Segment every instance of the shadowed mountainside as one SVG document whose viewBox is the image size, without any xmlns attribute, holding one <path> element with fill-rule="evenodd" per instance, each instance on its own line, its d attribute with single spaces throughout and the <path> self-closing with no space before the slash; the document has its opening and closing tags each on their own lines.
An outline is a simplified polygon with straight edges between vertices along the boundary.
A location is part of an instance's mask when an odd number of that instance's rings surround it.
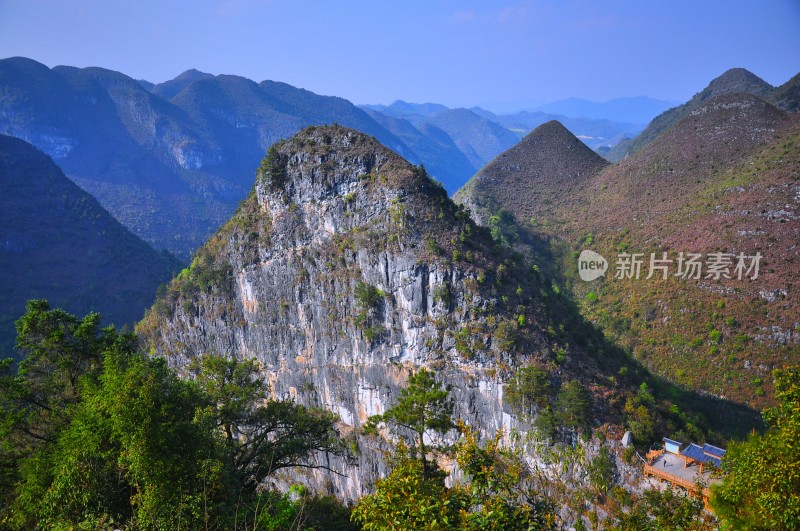
<svg viewBox="0 0 800 531">
<path fill-rule="evenodd" d="M 168 253 L 156 251 L 127 230 L 100 206 L 96 200 L 69 180 L 48 156 L 22 140 L 0 134 L 0 269 L 3 273 L 0 279 L 0 346 L 4 357 L 11 355 L 16 333 L 13 322 L 24 313 L 27 300 L 46 297 L 52 305 L 81 315 L 93 311 L 100 312 L 107 323 L 132 325 L 143 316 L 145 308 L 152 304 L 159 285 L 167 282 L 180 267 L 180 263 Z"/>
</svg>

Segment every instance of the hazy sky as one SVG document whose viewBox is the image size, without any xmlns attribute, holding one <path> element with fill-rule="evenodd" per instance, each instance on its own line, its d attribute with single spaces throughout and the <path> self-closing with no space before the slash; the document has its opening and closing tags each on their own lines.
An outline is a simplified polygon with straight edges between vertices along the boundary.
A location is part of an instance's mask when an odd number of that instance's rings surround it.
<svg viewBox="0 0 800 531">
<path fill-rule="evenodd" d="M 389 103 L 397 99 L 415 102 L 438 102 L 453 106 L 481 105 L 504 111 L 572 96 L 601 101 L 616 97 L 644 95 L 674 101 L 685 101 L 728 67 L 743 66 L 773 84 L 781 84 L 800 71 L 800 0 L 694 0 L 688 1 L 602 0 L 529 1 L 445 0 L 359 1 L 337 0 L 209 0 L 177 1 L 64 0 L 0 0 L 0 57 L 25 56 L 49 65 L 100 66 L 154 82 L 169 80 L 190 67 L 215 74 L 237 74 L 259 81 L 266 79 L 282 81 L 322 94 L 342 96 L 356 103 Z"/>
</svg>

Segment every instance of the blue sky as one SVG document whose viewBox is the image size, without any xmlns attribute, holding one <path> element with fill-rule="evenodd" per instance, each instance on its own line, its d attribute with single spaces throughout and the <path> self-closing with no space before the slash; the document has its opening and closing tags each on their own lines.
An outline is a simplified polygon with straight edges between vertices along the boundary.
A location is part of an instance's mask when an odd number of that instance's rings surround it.
<svg viewBox="0 0 800 531">
<path fill-rule="evenodd" d="M 397 99 L 415 102 L 438 102 L 453 106 L 481 105 L 500 110 L 522 108 L 571 96 L 601 101 L 616 97 L 644 95 L 674 101 L 685 101 L 728 67 L 743 66 L 773 84 L 780 84 L 800 71 L 800 0 L 657 1 L 631 0 L 500 1 L 456 0 L 429 1 L 269 0 L 124 1 L 114 0 L 0 0 L 0 57 L 26 56 L 48 65 L 101 66 L 155 82 L 169 80 L 190 67 L 215 74 L 237 74 L 259 81 L 272 78 L 322 94 L 342 96 L 357 103 L 389 103 Z"/>
</svg>

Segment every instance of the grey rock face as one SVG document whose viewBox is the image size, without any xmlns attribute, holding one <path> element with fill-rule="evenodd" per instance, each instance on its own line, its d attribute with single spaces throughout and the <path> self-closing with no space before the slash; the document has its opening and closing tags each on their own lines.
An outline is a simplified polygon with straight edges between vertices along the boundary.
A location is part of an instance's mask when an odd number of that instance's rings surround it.
<svg viewBox="0 0 800 531">
<path fill-rule="evenodd" d="M 633 440 L 632 435 L 630 431 L 626 431 L 623 436 L 621 440 L 621 443 L 623 447 L 627 448 L 632 444 Z"/>
<path fill-rule="evenodd" d="M 386 474 L 382 457 L 383 439 L 356 435 L 369 416 L 383 412 L 394 403 L 411 370 L 421 365 L 436 370 L 438 379 L 450 385 L 458 416 L 488 436 L 503 428 L 507 434 L 521 426 L 503 403 L 503 381 L 519 363 L 549 358 L 551 349 L 537 285 L 519 283 L 521 265 L 492 247 L 491 240 L 422 173 L 372 139 L 348 130 L 336 127 L 309 129 L 283 144 L 265 161 L 253 192 L 234 217 L 200 252 L 191 270 L 181 275 L 140 325 L 138 332 L 154 354 L 164 355 L 179 370 L 195 356 L 209 352 L 261 361 L 274 397 L 325 408 L 341 416 L 343 433 L 358 446 L 358 467 L 349 467 L 340 460 L 318 455 L 343 476 L 319 470 L 285 480 L 302 480 L 351 502 L 367 492 L 376 478 Z M 192 290 L 202 275 L 219 274 L 225 281 Z M 378 301 L 369 302 L 357 293 L 370 288 Z"/>
</svg>

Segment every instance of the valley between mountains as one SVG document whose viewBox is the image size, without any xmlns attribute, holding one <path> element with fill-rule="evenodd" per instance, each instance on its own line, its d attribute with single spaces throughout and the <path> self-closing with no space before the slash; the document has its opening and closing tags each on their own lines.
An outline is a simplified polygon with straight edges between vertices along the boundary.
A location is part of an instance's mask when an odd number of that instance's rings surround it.
<svg viewBox="0 0 800 531">
<path fill-rule="evenodd" d="M 102 69 L 48 68 L 27 58 L 0 60 L 0 142 L 3 200 L 3 342 L 17 347 L 0 375 L 2 500 L 0 527 L 120 525 L 129 529 L 208 525 L 257 528 L 374 529 L 421 527 L 436 529 L 710 529 L 742 523 L 788 529 L 800 524 L 796 448 L 800 350 L 800 248 L 800 126 L 796 77 L 775 88 L 743 69 L 728 70 L 688 102 L 638 126 L 596 118 L 558 120 L 543 112 L 498 116 L 481 109 L 449 109 L 431 105 L 358 106 L 279 83 L 190 71 L 157 86 Z M 678 495 L 644 473 L 673 441 L 730 449 L 701 482 Z M 579 256 L 588 249 L 607 260 L 605 275 L 582 281 Z M 700 256 L 697 276 L 680 274 L 689 255 Z M 135 331 L 101 327 L 97 309 L 109 323 L 134 325 Z M 641 269 L 625 274 L 619 260 L 638 258 Z M 587 141 L 590 129 L 615 145 Z M 752 267 L 736 273 L 740 255 Z"/>
</svg>

